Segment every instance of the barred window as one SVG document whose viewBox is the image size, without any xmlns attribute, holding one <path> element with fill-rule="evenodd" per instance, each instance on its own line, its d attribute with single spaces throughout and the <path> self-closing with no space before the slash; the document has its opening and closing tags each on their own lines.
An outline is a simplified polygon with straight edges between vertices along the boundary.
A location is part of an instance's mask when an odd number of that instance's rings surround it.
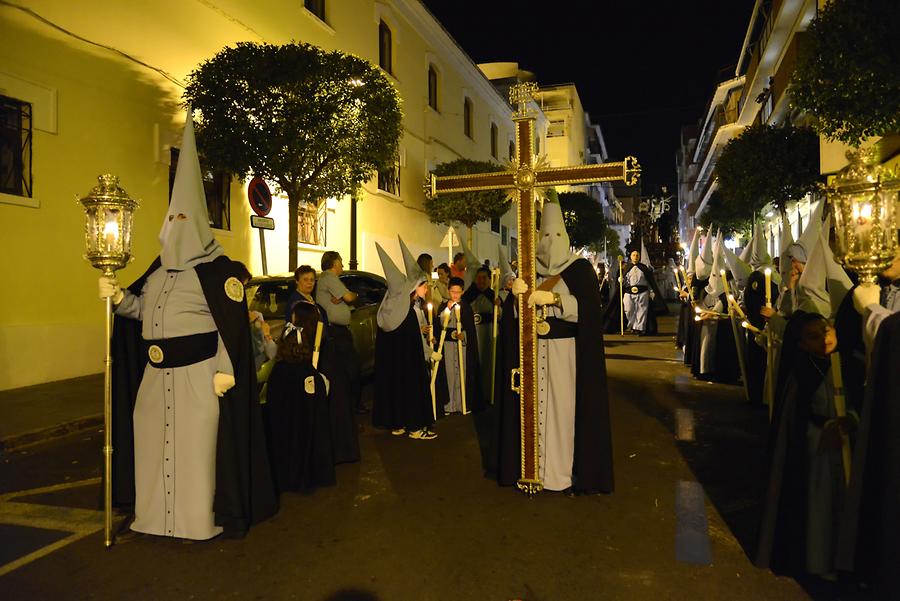
<svg viewBox="0 0 900 601">
<path fill-rule="evenodd" d="M 436 111 L 438 111 L 438 80 L 437 73 L 433 65 L 429 65 L 428 74 L 428 103 L 430 107 Z"/>
<path fill-rule="evenodd" d="M 495 158 L 499 158 L 498 143 L 498 130 L 497 126 L 493 123 L 491 123 L 490 138 L 491 156 Z"/>
<path fill-rule="evenodd" d="M 307 203 L 298 207 L 298 242 L 312 245 L 323 246 L 327 246 L 326 234 L 327 228 L 326 226 L 327 206 L 324 202 L 318 207 L 313 203 Z"/>
<path fill-rule="evenodd" d="M 516 158 L 515 149 L 515 143 L 512 141 L 509 142 L 508 152 L 509 160 L 512 161 Z"/>
<path fill-rule="evenodd" d="M 378 189 L 387 192 L 396 196 L 400 196 L 400 163 L 398 159 L 393 166 L 385 170 L 379 171 L 377 175 L 377 185 Z"/>
<path fill-rule="evenodd" d="M 463 113 L 464 129 L 464 133 L 468 138 L 473 138 L 473 129 L 472 125 L 473 117 L 473 108 L 471 100 L 465 97 L 464 102 Z"/>
<path fill-rule="evenodd" d="M 379 21 L 379 66 L 389 74 L 393 74 L 392 65 L 392 33 L 390 27 L 383 21 Z"/>
<path fill-rule="evenodd" d="M 209 225 L 213 228 L 225 230 L 230 230 L 230 193 L 231 175 L 226 172 L 211 169 L 205 163 L 202 157 L 200 157 L 200 166 L 206 200 L 206 205 L 209 218 Z M 171 147 L 169 178 L 169 200 L 171 203 L 171 195 L 174 184 L 179 154 L 179 149 Z"/>
<path fill-rule="evenodd" d="M 17 196 L 32 197 L 32 107 L 29 103 L 0 95 L 0 192 Z"/>
<path fill-rule="evenodd" d="M 495 217 L 490 219 L 490 223 L 491 231 L 495 233 L 501 233 L 501 225 L 499 217 Z"/>
</svg>

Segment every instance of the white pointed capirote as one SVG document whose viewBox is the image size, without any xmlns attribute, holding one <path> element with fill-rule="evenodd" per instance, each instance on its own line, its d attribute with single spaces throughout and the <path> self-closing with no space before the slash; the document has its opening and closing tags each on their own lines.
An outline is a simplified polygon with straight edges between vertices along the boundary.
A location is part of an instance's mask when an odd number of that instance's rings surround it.
<svg viewBox="0 0 900 601">
<path fill-rule="evenodd" d="M 407 280 L 411 280 L 422 281 L 428 277 L 424 272 L 401 237 L 398 234 L 398 240 L 400 247 L 406 273 Z"/>
<path fill-rule="evenodd" d="M 826 317 L 832 316 L 832 307 L 831 298 L 828 292 L 828 259 L 826 251 L 827 244 L 822 239 L 820 235 L 813 240 L 807 238 L 805 242 L 808 252 L 803 271 L 798 280 L 796 288 L 797 305 L 799 310 L 818 313 Z"/>
<path fill-rule="evenodd" d="M 558 275 L 567 267 L 579 257 L 572 253 L 569 238 L 565 228 L 564 220 L 556 193 L 549 193 L 547 199 L 543 204 L 541 215 L 541 224 L 537 240 L 536 259 L 537 273 L 544 277 Z"/>
<path fill-rule="evenodd" d="M 704 241 L 702 249 L 695 261 L 695 274 L 698 279 L 705 279 L 709 277 L 711 273 L 713 261 L 713 253 L 714 239 L 712 226 L 710 226 Z"/>
<path fill-rule="evenodd" d="M 720 271 L 724 268 L 724 256 L 722 252 L 722 243 L 723 237 L 720 231 L 713 243 L 712 252 L 713 258 L 709 276 L 709 282 L 705 289 L 707 294 L 714 296 L 720 296 L 725 290 Z"/>
<path fill-rule="evenodd" d="M 401 271 L 381 245 L 376 242 L 375 246 L 381 261 L 388 289 L 377 311 L 377 322 L 379 327 L 386 331 L 392 331 L 397 329 L 407 317 L 410 307 L 410 295 L 415 288 L 415 284 L 410 285 L 410 281 L 405 273 Z"/>
<path fill-rule="evenodd" d="M 169 270 L 185 270 L 223 255 L 224 251 L 214 236 L 210 227 L 205 195 L 195 140 L 191 110 L 189 106 L 169 205 L 159 236 L 161 247 L 160 257 L 163 268 Z"/>
<path fill-rule="evenodd" d="M 642 237 L 641 244 L 640 259 L 641 263 L 648 267 L 651 267 L 651 262 L 649 254 L 644 240 Z"/>
<path fill-rule="evenodd" d="M 729 271 L 731 272 L 736 283 L 739 288 L 743 288 L 753 270 L 751 266 L 744 261 L 728 248 L 724 246 L 723 250 L 725 263 Z"/>
<path fill-rule="evenodd" d="M 782 219 L 781 238 L 779 250 L 778 265 L 779 272 L 784 276 L 785 281 L 787 281 L 791 268 L 791 262 L 788 250 L 794 243 L 792 228 L 788 217 L 786 213 L 782 213 Z"/>
<path fill-rule="evenodd" d="M 686 272 L 689 276 L 695 273 L 695 262 L 699 254 L 699 243 L 701 228 L 696 226 L 686 259 Z"/>
<path fill-rule="evenodd" d="M 797 241 L 788 248 L 788 255 L 803 263 L 807 262 L 812 250 L 818 243 L 819 233 L 822 229 L 823 209 L 824 202 L 818 201 L 810 213 L 808 219 L 808 223 Z"/>
<path fill-rule="evenodd" d="M 751 266 L 755 269 L 765 268 L 772 265 L 772 260 L 767 249 L 767 243 L 762 223 L 756 223 L 754 227 L 754 232 L 750 262 Z"/>
</svg>

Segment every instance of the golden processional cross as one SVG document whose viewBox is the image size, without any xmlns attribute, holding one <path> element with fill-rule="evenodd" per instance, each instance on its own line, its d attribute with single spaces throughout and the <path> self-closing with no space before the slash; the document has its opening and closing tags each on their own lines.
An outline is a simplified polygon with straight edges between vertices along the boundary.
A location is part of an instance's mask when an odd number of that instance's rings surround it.
<svg viewBox="0 0 900 601">
<path fill-rule="evenodd" d="M 608 181 L 623 181 L 628 185 L 636 184 L 641 168 L 634 157 L 628 157 L 621 162 L 549 168 L 538 167 L 534 152 L 535 126 L 536 117 L 527 107 L 537 89 L 536 83 L 527 82 L 510 87 L 510 103 L 518 108 L 511 116 L 516 126 L 516 156 L 507 171 L 455 176 L 431 176 L 429 194 L 433 197 L 445 193 L 492 190 L 512 190 L 514 200 L 517 204 L 518 230 L 518 277 L 525 281 L 530 292 L 536 287 L 535 258 L 536 247 L 535 189 L 561 185 L 587 184 Z M 536 311 L 525 302 L 525 294 L 518 298 L 520 353 L 519 368 L 511 370 L 511 387 L 520 397 L 521 455 L 521 475 L 517 486 L 530 497 L 543 489 L 539 472 L 538 385 L 536 371 L 537 356 Z"/>
</svg>

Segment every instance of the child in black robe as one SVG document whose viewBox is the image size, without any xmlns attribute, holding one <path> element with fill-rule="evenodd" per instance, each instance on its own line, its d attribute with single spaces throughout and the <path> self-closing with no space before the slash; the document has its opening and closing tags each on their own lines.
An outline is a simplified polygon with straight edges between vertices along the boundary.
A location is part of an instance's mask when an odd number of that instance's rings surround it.
<svg viewBox="0 0 900 601">
<path fill-rule="evenodd" d="M 310 492 L 318 486 L 332 485 L 336 483 L 327 380 L 312 364 L 317 324 L 321 322 L 318 306 L 305 302 L 298 302 L 292 310 L 292 322 L 287 324 L 278 345 L 275 365 L 269 377 L 266 410 L 270 459 L 279 491 L 295 491 Z"/>
</svg>

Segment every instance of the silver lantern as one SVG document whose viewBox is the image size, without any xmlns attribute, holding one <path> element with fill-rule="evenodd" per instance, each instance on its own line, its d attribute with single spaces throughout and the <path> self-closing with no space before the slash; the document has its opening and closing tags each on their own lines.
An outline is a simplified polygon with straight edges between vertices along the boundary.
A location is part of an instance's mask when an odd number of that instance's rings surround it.
<svg viewBox="0 0 900 601">
<path fill-rule="evenodd" d="M 897 252 L 897 203 L 900 190 L 900 179 L 879 164 L 876 149 L 846 152 L 850 164 L 840 172 L 827 190 L 833 211 L 836 236 L 835 245 L 835 257 L 847 267 L 856 271 L 862 283 L 875 283 L 879 274 L 891 264 Z"/>
</svg>

